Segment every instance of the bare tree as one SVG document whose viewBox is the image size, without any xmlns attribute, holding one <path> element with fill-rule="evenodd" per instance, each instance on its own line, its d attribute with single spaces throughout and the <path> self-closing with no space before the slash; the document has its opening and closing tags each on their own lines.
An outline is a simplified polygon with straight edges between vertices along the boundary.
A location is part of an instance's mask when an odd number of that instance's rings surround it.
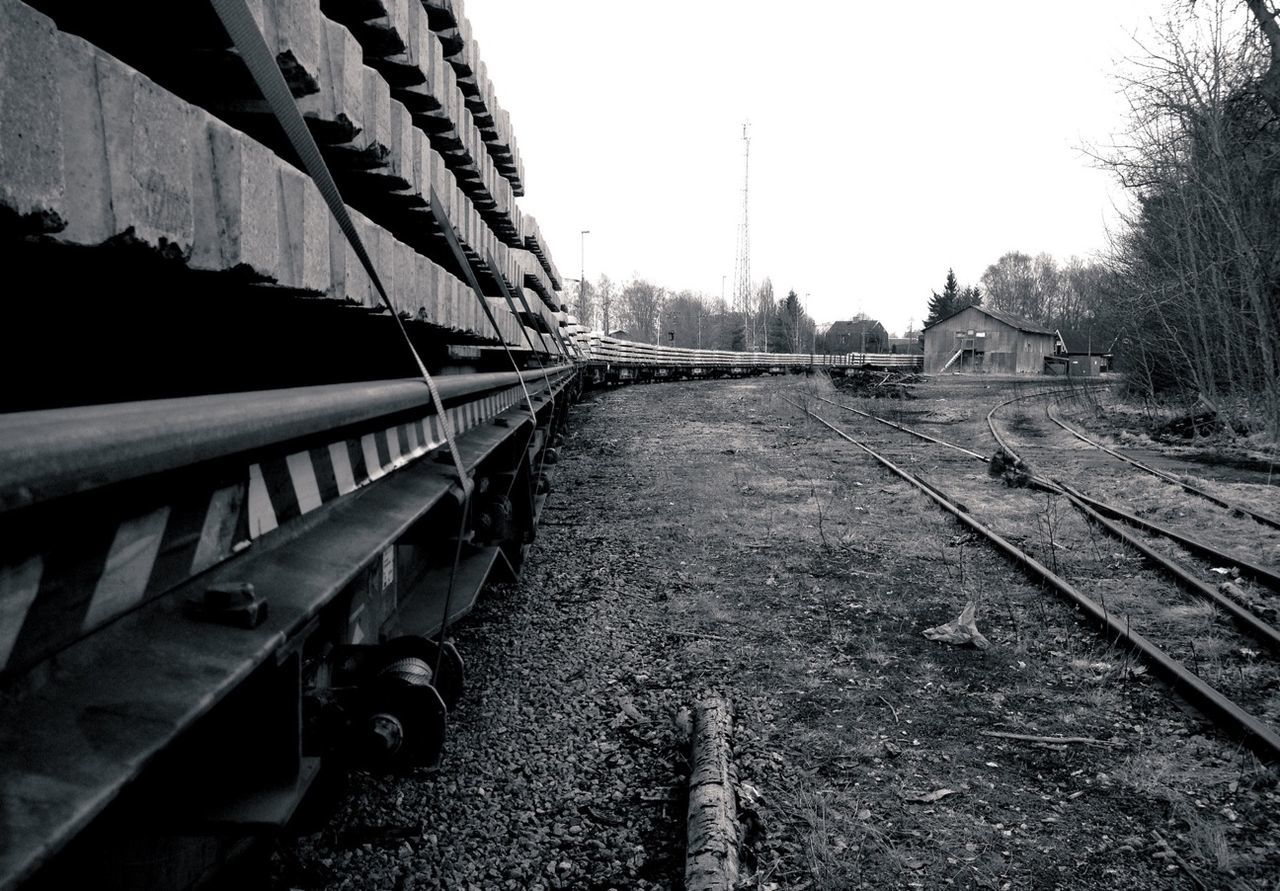
<svg viewBox="0 0 1280 891">
<path fill-rule="evenodd" d="M 1273 435 L 1280 438 L 1280 236 L 1280 123 L 1277 119 L 1278 41 L 1275 14 L 1267 5 L 1246 0 L 1249 12 L 1222 1 L 1193 4 L 1180 22 L 1167 24 L 1124 79 L 1132 120 L 1125 144 L 1105 159 L 1135 198 L 1135 208 L 1113 244 L 1117 313 L 1123 320 L 1134 366 L 1147 389 L 1184 393 L 1189 401 L 1204 399 L 1239 416 L 1262 415 Z"/>
<path fill-rule="evenodd" d="M 614 284 L 607 275 L 601 274 L 596 287 L 601 315 L 601 330 L 607 334 L 612 330 L 613 318 L 613 305 L 615 294 Z"/>
<path fill-rule="evenodd" d="M 1269 52 L 1269 64 L 1265 72 L 1260 78 L 1258 83 L 1259 93 L 1275 115 L 1280 118 L 1280 23 L 1276 20 L 1280 12 L 1264 0 L 1244 0 L 1267 43 Z"/>
<path fill-rule="evenodd" d="M 636 342 L 656 342 L 658 322 L 660 318 L 665 295 L 665 291 L 644 279 L 637 279 L 628 283 L 620 295 L 621 309 L 625 328 Z"/>
<path fill-rule="evenodd" d="M 578 323 L 588 328 L 592 327 L 593 311 L 593 289 L 589 281 L 579 280 L 577 292 L 574 305 Z"/>
<path fill-rule="evenodd" d="M 763 351 L 769 352 L 769 333 L 774 302 L 774 290 L 770 276 L 766 276 L 757 290 L 756 299 L 757 310 L 754 314 L 754 323 L 758 332 L 754 338 L 755 342 L 760 345 Z"/>
</svg>

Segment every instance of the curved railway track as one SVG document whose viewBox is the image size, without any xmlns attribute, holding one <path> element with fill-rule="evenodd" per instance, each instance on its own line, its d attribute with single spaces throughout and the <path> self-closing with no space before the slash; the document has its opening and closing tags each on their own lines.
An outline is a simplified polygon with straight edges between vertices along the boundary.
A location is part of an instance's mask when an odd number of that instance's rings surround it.
<svg viewBox="0 0 1280 891">
<path fill-rule="evenodd" d="M 1256 751 L 1274 760 L 1280 753 L 1280 737 L 1270 723 L 1235 701 L 1245 690 L 1229 695 L 1205 680 L 1163 646 L 1133 628 L 1130 618 L 1083 592 L 1057 570 L 1055 557 L 1038 558 L 975 516 L 972 503 L 962 503 L 957 497 L 902 466 L 804 405 L 792 404 L 901 477 L 1035 578 L 1051 587 L 1089 617 L 1109 638 L 1126 644 L 1142 657 L 1155 672 L 1191 699 L 1229 734 L 1244 739 Z M 1280 649 L 1280 631 L 1246 608 L 1194 578 L 1192 574 L 1102 514 L 1109 512 L 1124 519 L 1132 515 L 1122 509 L 1088 498 L 1065 484 L 1028 473 L 1029 486 L 1064 497 L 1092 523 L 1129 545 L 1182 586 L 1228 614 L 1239 629 L 1274 652 Z M 987 461 L 980 453 L 848 405 L 818 396 L 819 400 L 914 437 L 950 449 L 971 459 Z M 1251 564 L 1241 572 L 1274 586 L 1280 578 L 1268 567 Z M 1187 535 L 1146 523 L 1146 531 L 1170 534 L 1173 541 L 1191 541 Z M 1199 542 L 1203 554 L 1237 563 L 1235 557 Z M 1197 659 L 1194 641 L 1190 646 L 1191 659 Z M 1003 438 L 994 430 L 998 444 Z"/>
<path fill-rule="evenodd" d="M 1121 520 L 1130 525 L 1165 538 L 1217 565 L 1229 565 L 1235 567 L 1241 575 L 1267 585 L 1280 593 L 1280 572 L 1237 553 L 1228 552 L 1189 534 L 1139 516 L 1117 505 L 1093 498 L 1075 489 L 1068 490 L 1061 482 L 1033 476 L 1029 479 L 1032 485 L 1057 494 L 1069 495 L 1074 503 L 1103 517 Z M 820 401 L 883 424 L 912 436 L 959 452 L 989 465 L 990 458 L 978 452 L 848 405 L 818 396 Z M 1121 530 L 1117 536 L 1132 543 L 1139 541 Z"/>
<path fill-rule="evenodd" d="M 1222 498 L 1173 475 L 1124 454 L 1078 431 L 1054 415 L 1051 401 L 1045 405 L 1045 413 L 1049 420 L 1077 439 L 1106 454 L 1149 474 L 1179 487 L 1185 491 L 1241 516 L 1245 516 L 1272 528 L 1280 529 L 1280 518 Z M 1003 401 L 992 408 L 987 417 L 987 422 L 993 436 L 1002 449 L 1018 461 L 1026 463 L 996 427 L 995 416 L 998 410 L 1012 403 L 1026 399 L 1055 395 L 1052 391 L 1022 394 Z"/>
</svg>

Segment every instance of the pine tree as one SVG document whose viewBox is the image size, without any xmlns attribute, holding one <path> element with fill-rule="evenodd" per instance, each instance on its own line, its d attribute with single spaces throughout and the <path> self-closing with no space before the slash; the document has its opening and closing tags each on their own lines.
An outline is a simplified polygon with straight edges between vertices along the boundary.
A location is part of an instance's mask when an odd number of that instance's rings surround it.
<svg viewBox="0 0 1280 891">
<path fill-rule="evenodd" d="M 961 289 L 952 269 L 949 269 L 942 293 L 932 292 L 928 307 L 929 312 L 925 320 L 926 326 L 950 315 L 967 306 L 980 304 L 982 300 L 981 288 L 977 286 L 968 286 Z"/>
<path fill-rule="evenodd" d="M 928 307 L 929 311 L 926 321 L 926 325 L 931 324 L 953 313 L 959 306 L 959 286 L 953 270 L 949 268 L 942 294 L 933 291 Z"/>
</svg>

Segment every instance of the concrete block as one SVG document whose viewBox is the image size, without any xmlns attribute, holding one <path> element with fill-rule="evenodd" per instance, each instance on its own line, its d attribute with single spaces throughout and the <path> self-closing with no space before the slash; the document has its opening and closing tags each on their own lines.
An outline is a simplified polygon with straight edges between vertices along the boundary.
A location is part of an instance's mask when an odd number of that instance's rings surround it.
<svg viewBox="0 0 1280 891">
<path fill-rule="evenodd" d="M 438 310 L 438 324 L 447 329 L 455 327 L 455 309 L 452 276 L 442 267 L 438 267 L 435 288 Z"/>
<path fill-rule="evenodd" d="M 416 128 L 411 131 L 413 164 L 411 174 L 411 178 L 415 191 L 429 204 L 430 190 L 434 183 L 435 167 L 442 163 L 432 148 L 426 133 Z"/>
<path fill-rule="evenodd" d="M 368 297 L 372 289 L 371 283 L 360 261 L 338 224 L 336 218 L 332 218 L 330 226 L 331 273 L 332 277 L 330 296 L 347 300 L 369 306 Z M 361 215 L 351 210 L 352 221 L 368 252 L 367 237 L 369 222 Z"/>
<path fill-rule="evenodd" d="M 247 5 L 285 77 L 295 95 L 306 95 L 320 92 L 323 75 L 322 39 L 323 19 L 318 0 L 291 0 L 287 2 L 270 2 L 266 0 L 249 0 Z"/>
<path fill-rule="evenodd" d="M 389 103 L 388 151 L 388 173 L 401 177 L 413 188 L 417 182 L 414 178 L 414 165 L 415 157 L 413 135 L 415 131 L 412 120 L 406 107 L 399 101 L 390 98 Z"/>
<path fill-rule="evenodd" d="M 453 218 L 453 178 L 451 173 L 441 162 L 433 167 L 433 186 L 446 219 L 452 222 Z"/>
<path fill-rule="evenodd" d="M 361 72 L 363 95 L 361 110 L 364 128 L 354 141 L 358 147 L 371 149 L 380 154 L 389 149 L 392 140 L 391 133 L 390 93 L 388 84 L 377 71 L 368 67 L 362 67 Z"/>
<path fill-rule="evenodd" d="M 438 300 L 435 292 L 437 268 L 431 260 L 423 255 L 415 253 L 415 279 L 414 310 L 415 316 L 434 323 L 438 316 Z"/>
<path fill-rule="evenodd" d="M 451 327 L 460 330 L 468 330 L 467 317 L 467 305 L 464 299 L 465 286 L 461 280 L 451 276 L 450 280 L 451 304 Z"/>
<path fill-rule="evenodd" d="M 51 20 L 17 0 L 0 1 L 0 205 L 22 217 L 24 228 L 36 232 L 53 232 L 65 226 L 62 116 L 58 72 L 63 51 L 61 36 Z"/>
<path fill-rule="evenodd" d="M 422 8 L 420 0 L 379 0 L 384 12 L 387 28 L 399 36 L 407 46 L 409 36 L 414 27 L 411 22 L 412 13 L 410 7 L 414 7 L 419 19 L 422 18 Z"/>
<path fill-rule="evenodd" d="M 392 246 L 395 274 L 395 290 L 393 294 L 393 302 L 397 310 L 414 314 L 418 308 L 417 299 L 417 280 L 416 251 L 402 242 L 392 239 Z"/>
<path fill-rule="evenodd" d="M 308 121 L 319 130 L 322 138 L 341 141 L 347 140 L 364 127 L 362 107 L 364 92 L 364 70 L 362 50 L 352 34 L 344 27 L 327 19 L 323 19 L 320 26 L 319 38 L 320 64 L 320 90 L 317 94 L 299 99 L 299 105 Z"/>
<path fill-rule="evenodd" d="M 193 268 L 213 270 L 246 269 L 256 275 L 277 281 L 283 273 L 279 238 L 280 228 L 279 170 L 282 163 L 269 149 L 219 121 L 200 113 L 191 131 L 197 183 L 195 211 L 198 222 L 190 262 Z"/>
<path fill-rule="evenodd" d="M 445 102 L 445 77 L 444 70 L 446 66 L 443 56 L 443 50 L 437 35 L 428 28 L 424 22 L 418 33 L 415 45 L 415 55 L 418 66 L 425 78 L 425 82 L 414 89 L 429 98 L 429 104 L 434 108 L 443 109 Z"/>
<path fill-rule="evenodd" d="M 449 120 L 456 123 L 459 119 L 459 112 L 461 105 L 461 94 L 458 88 L 456 75 L 452 66 L 448 64 L 442 65 L 443 83 L 441 99 L 445 113 Z"/>
<path fill-rule="evenodd" d="M 330 265 L 330 243 L 328 235 L 333 215 L 321 193 L 312 180 L 306 176 L 304 190 L 304 251 L 302 288 L 326 293 L 330 287 L 329 275 Z M 287 170 L 289 165 L 283 165 Z"/>
<path fill-rule="evenodd" d="M 280 283 L 304 290 L 323 293 L 329 291 L 330 275 L 328 208 L 312 180 L 300 171 L 287 164 L 279 164 L 278 168 L 279 178 L 279 241 L 281 248 Z"/>
<path fill-rule="evenodd" d="M 390 298 L 394 298 L 396 291 L 395 277 L 398 270 L 395 255 L 396 240 L 390 232 L 370 221 L 370 229 L 367 244 L 373 244 L 368 249 L 376 270 Z M 376 289 L 371 286 L 368 297 L 370 306 L 382 306 L 381 298 Z"/>
<path fill-rule="evenodd" d="M 198 111 L 153 82 L 78 38 L 62 35 L 55 62 L 59 80 L 59 107 L 62 114 L 64 193 L 75 198 L 62 237 L 76 244 L 96 244 L 118 236 L 155 248 L 166 255 L 186 257 L 190 252 L 194 234 L 191 131 Z"/>
</svg>

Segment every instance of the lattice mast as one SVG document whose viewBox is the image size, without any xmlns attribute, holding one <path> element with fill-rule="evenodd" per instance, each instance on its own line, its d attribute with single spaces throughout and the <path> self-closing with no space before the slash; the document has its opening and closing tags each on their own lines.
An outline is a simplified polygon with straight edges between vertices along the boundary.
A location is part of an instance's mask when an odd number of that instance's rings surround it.
<svg viewBox="0 0 1280 891">
<path fill-rule="evenodd" d="M 751 316 L 752 304 L 750 262 L 749 201 L 749 153 L 750 149 L 749 122 L 744 122 L 742 136 L 744 147 L 744 173 L 742 193 L 742 216 L 738 232 L 734 297 L 736 307 L 742 312 L 744 340 L 743 344 L 744 350 L 754 350 L 755 346 L 752 334 Z"/>
</svg>

